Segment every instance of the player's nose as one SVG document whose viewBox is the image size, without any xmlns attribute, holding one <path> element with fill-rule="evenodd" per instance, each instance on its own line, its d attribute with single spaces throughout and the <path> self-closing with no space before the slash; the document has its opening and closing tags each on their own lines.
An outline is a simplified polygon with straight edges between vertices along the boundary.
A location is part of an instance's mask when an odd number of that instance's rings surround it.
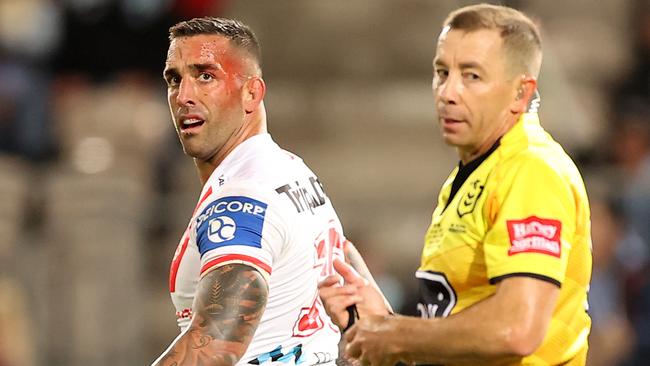
<svg viewBox="0 0 650 366">
<path fill-rule="evenodd" d="M 187 106 L 196 104 L 196 89 L 195 85 L 190 78 L 183 78 L 179 85 L 178 92 L 176 96 L 176 100 L 179 105 Z"/>
</svg>

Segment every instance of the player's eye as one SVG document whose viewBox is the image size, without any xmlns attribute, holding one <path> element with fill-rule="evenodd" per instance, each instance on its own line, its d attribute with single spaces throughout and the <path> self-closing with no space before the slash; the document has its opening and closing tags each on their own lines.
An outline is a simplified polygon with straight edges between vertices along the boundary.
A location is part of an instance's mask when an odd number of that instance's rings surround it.
<svg viewBox="0 0 650 366">
<path fill-rule="evenodd" d="M 207 73 L 202 73 L 199 75 L 199 79 L 202 81 L 210 81 L 214 79 L 214 78 L 211 74 Z"/>
<path fill-rule="evenodd" d="M 170 76 L 166 78 L 166 82 L 168 86 L 175 86 L 179 84 L 181 80 L 180 76 L 176 75 L 174 76 Z"/>
</svg>

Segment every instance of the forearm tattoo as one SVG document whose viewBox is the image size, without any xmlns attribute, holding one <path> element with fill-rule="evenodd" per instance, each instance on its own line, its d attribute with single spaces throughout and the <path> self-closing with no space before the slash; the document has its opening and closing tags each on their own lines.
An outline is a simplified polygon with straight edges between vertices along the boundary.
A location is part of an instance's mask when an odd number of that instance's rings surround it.
<svg viewBox="0 0 650 366">
<path fill-rule="evenodd" d="M 268 297 L 268 289 L 265 279 L 255 268 L 241 264 L 232 264 L 219 267 L 211 271 L 200 280 L 193 306 L 194 315 L 189 329 L 160 360 L 156 365 L 167 366 L 203 366 L 234 365 L 245 352 L 261 319 Z"/>
</svg>

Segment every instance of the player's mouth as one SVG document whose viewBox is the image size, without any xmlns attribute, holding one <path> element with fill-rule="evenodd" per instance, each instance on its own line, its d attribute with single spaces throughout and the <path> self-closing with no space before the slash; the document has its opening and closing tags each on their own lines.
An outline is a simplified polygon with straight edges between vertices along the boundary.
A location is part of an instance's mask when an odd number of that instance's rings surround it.
<svg viewBox="0 0 650 366">
<path fill-rule="evenodd" d="M 198 116 L 182 116 L 180 120 L 180 124 L 179 125 L 181 133 L 188 135 L 197 134 L 201 128 L 204 124 L 206 120 L 204 120 Z"/>
</svg>

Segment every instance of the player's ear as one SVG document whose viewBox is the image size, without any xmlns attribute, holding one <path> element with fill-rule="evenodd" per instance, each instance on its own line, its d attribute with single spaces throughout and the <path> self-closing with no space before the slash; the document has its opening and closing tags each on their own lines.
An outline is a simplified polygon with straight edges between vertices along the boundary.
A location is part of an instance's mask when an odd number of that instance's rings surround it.
<svg viewBox="0 0 650 366">
<path fill-rule="evenodd" d="M 247 114 L 251 113 L 257 109 L 263 100 L 265 94 L 266 88 L 265 84 L 262 78 L 258 76 L 253 76 L 246 80 L 243 86 L 242 91 L 243 104 L 244 110 Z"/>
<path fill-rule="evenodd" d="M 524 75 L 522 75 L 519 81 L 518 86 L 515 97 L 511 104 L 510 109 L 511 113 L 518 114 L 526 112 L 528 104 L 534 95 L 535 91 L 537 88 L 537 81 L 535 77 Z"/>
</svg>

